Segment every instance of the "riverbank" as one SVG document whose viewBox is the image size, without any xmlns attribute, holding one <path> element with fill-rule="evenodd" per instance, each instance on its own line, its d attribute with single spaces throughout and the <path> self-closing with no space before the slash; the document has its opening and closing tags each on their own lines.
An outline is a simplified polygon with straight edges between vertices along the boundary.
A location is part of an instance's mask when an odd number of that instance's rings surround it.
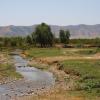
<svg viewBox="0 0 100 100">
<path fill-rule="evenodd" d="M 14 62 L 14 67 L 16 71 L 16 73 L 18 73 L 23 76 L 23 78 L 14 80 L 12 79 L 8 81 L 6 79 L 5 82 L 0 85 L 0 95 L 2 98 L 2 100 L 5 100 L 5 98 L 8 98 L 9 96 L 9 99 L 6 99 L 9 100 L 16 97 L 17 98 L 23 96 L 23 97 L 29 95 L 38 95 L 44 92 L 45 91 L 51 90 L 49 89 L 52 88 L 53 84 L 54 84 L 54 80 L 52 74 L 46 71 L 42 71 L 38 69 L 31 67 L 28 66 L 28 61 L 25 59 L 24 59 L 18 55 L 13 55 L 12 58 L 13 64 Z M 11 71 L 11 69 L 7 69 L 10 71 Z"/>
<path fill-rule="evenodd" d="M 95 98 L 95 100 L 97 100 L 99 99 L 99 97 L 92 97 L 92 96 L 90 97 L 89 95 L 88 99 L 86 95 L 82 95 L 84 94 L 80 91 L 82 94 L 77 94 L 73 95 L 72 91 L 75 91 L 75 82 L 77 78 L 78 77 L 73 76 L 69 76 L 71 75 L 65 73 L 63 70 L 59 70 L 59 68 L 58 63 L 54 63 L 48 67 L 51 67 L 49 68 L 48 69 L 49 71 L 53 73 L 56 78 L 56 81 L 54 87 L 46 91 L 41 91 L 43 92 L 37 95 L 38 96 L 32 95 L 19 98 L 19 100 L 23 100 L 23 99 L 27 100 L 31 100 L 35 99 L 40 100 L 52 100 L 50 99 L 55 100 L 94 100 L 94 99 Z M 46 65 L 46 62 L 45 64 L 41 62 L 38 62 L 40 66 L 41 64 L 43 70 L 43 65 Z M 44 66 L 44 69 L 45 70 L 48 70 L 46 69 L 45 68 Z"/>
<path fill-rule="evenodd" d="M 8 51 L 0 51 L 0 84 L 4 84 L 7 83 L 18 80 L 21 78 L 23 77 L 18 73 L 17 74 L 16 70 L 14 66 L 14 63 L 13 63 Z"/>
<path fill-rule="evenodd" d="M 21 62 L 21 65 L 17 64 L 15 64 L 19 66 L 18 69 L 22 68 L 21 69 L 20 71 L 25 71 L 25 73 L 28 72 L 33 71 L 31 75 L 33 75 L 32 77 L 37 76 L 40 74 L 34 75 L 35 70 L 34 71 L 34 67 L 35 67 L 44 71 L 44 72 L 47 71 L 52 72 L 55 78 L 55 85 L 49 87 L 45 87 L 45 84 L 41 86 L 40 84 L 41 82 L 40 81 L 33 84 L 34 83 L 29 81 L 23 80 L 23 79 L 10 82 L 6 84 L 3 84 L 10 88 L 11 92 L 15 98 L 15 100 L 16 100 L 16 97 L 19 100 L 34 100 L 32 99 L 39 100 L 59 100 L 60 97 L 60 100 L 99 100 L 100 98 L 99 93 L 100 93 L 98 84 L 100 76 L 99 71 L 98 73 L 100 66 L 99 68 L 100 62 L 99 64 L 100 57 L 99 52 L 95 53 L 94 54 L 93 48 L 91 53 L 91 49 L 61 49 L 59 50 L 54 48 L 52 49 L 44 49 L 34 48 L 36 49 L 31 49 L 30 53 L 26 50 L 20 54 L 22 57 L 28 59 L 29 70 L 25 67 L 26 66 L 25 62 L 27 61 L 21 61 L 24 62 L 24 66 Z M 79 81 L 80 82 L 85 82 L 87 83 L 82 86 L 85 86 L 86 90 L 84 88 L 83 90 L 79 87 L 80 85 Z M 18 56 L 18 63 L 22 60 Z M 95 86 L 98 88 L 91 88 L 91 86 Z M 95 80 L 96 82 L 95 84 L 94 82 L 90 80 Z M 29 77 L 30 76 L 29 74 L 25 74 Z M 94 91 L 89 90 L 87 89 L 91 89 Z M 31 70 L 29 69 L 33 68 L 33 70 Z M 18 89 L 14 88 L 17 87 L 18 87 Z M 85 77 L 82 75 L 86 75 Z M 50 55 L 51 53 L 52 55 L 52 56 Z M 45 80 L 47 79 L 45 78 L 44 78 Z M 34 51 L 35 50 L 36 50 L 38 51 Z M 54 53 L 57 52 L 56 54 Z M 35 57 L 34 55 L 35 52 Z M 45 52 L 46 50 L 46 54 Z M 32 56 L 31 54 L 32 52 Z M 49 52 L 49 56 L 48 54 Z M 23 90 L 22 88 L 23 86 Z"/>
<path fill-rule="evenodd" d="M 96 75 L 90 72 L 95 72 L 94 71 L 94 68 L 91 68 L 94 66 L 98 68 L 99 68 L 99 61 L 100 57 L 99 55 L 99 51 L 93 52 L 97 49 L 93 49 L 94 48 L 90 49 L 63 49 L 57 50 L 56 48 L 57 56 L 55 53 L 53 56 L 54 49 L 36 49 L 25 51 L 22 55 L 27 58 L 27 56 L 30 60 L 29 65 L 34 66 L 41 69 L 45 70 L 49 70 L 50 71 L 55 75 L 56 79 L 56 81 L 55 88 L 50 91 L 49 92 L 49 96 L 48 98 L 46 95 L 38 96 L 43 99 L 39 99 L 42 100 L 50 100 L 51 97 L 52 99 L 53 100 L 57 100 L 57 97 L 61 97 L 62 99 L 60 100 L 96 100 L 100 99 L 99 94 L 99 88 L 98 86 L 96 91 L 95 88 L 91 88 L 93 91 L 84 90 L 80 90 L 78 86 L 81 84 L 77 85 L 77 84 L 81 77 L 80 74 L 82 74 L 81 69 L 81 67 L 84 67 L 84 74 L 87 75 L 87 74 L 85 73 L 91 73 L 90 75 L 89 77 L 94 77 L 92 76 Z M 91 87 L 92 85 L 91 81 L 92 79 L 89 80 L 90 83 L 87 83 L 83 86 L 89 86 Z M 100 78 L 100 77 L 99 73 L 96 77 Z M 52 57 L 51 55 L 49 56 L 48 54 L 52 53 Z M 66 64 L 62 62 L 70 62 Z M 56 90 L 60 92 L 56 92 L 52 90 Z M 90 63 L 86 64 L 85 63 L 86 61 Z M 31 96 L 29 100 L 32 100 Z M 99 81 L 100 80 L 97 80 L 97 84 Z M 70 65 L 72 69 L 69 69 L 70 67 Z M 78 69 L 77 71 L 77 66 L 79 67 Z M 48 52 L 49 53 L 44 53 L 46 52 L 45 51 Z M 50 94 L 51 94 L 53 95 L 52 97 Z M 93 71 L 89 72 L 91 71 L 88 71 L 91 70 Z M 53 92 L 51 93 L 51 91 L 53 91 Z M 55 94 L 55 97 L 54 95 L 52 94 Z M 69 99 L 66 98 L 69 97 Z M 40 56 L 43 55 L 45 56 Z M 89 65 L 89 70 L 88 67 Z M 67 67 L 68 65 L 69 67 Z M 86 67 L 87 65 L 87 69 Z M 81 61 L 83 62 L 80 62 Z M 79 63 L 76 63 L 77 62 Z M 94 81 L 94 78 L 93 79 Z"/>
</svg>

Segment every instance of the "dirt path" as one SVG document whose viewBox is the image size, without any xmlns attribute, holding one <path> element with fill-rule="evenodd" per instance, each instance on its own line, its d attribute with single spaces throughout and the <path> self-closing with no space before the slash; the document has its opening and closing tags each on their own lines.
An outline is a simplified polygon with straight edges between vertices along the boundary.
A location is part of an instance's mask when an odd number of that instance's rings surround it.
<svg viewBox="0 0 100 100">
<path fill-rule="evenodd" d="M 43 57 L 41 58 L 37 58 L 37 60 L 42 62 L 45 63 L 43 62 L 51 63 L 57 61 L 71 60 L 99 60 L 100 59 L 100 55 L 94 55 L 92 56 L 81 56 L 83 57 L 78 56 L 74 57 L 76 56 L 72 57 L 74 56 L 64 56 L 50 57 L 44 57 L 46 58 Z"/>
</svg>

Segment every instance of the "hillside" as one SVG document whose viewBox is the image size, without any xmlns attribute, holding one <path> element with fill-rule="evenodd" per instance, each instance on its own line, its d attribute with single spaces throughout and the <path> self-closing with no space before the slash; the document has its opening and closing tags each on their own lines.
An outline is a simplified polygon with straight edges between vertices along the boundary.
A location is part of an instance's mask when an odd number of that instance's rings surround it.
<svg viewBox="0 0 100 100">
<path fill-rule="evenodd" d="M 54 33 L 57 38 L 59 35 L 59 31 L 60 29 L 67 30 L 67 29 L 70 30 L 71 36 L 71 38 L 93 38 L 100 37 L 100 24 L 94 25 L 87 25 L 82 24 L 78 25 L 74 25 L 64 26 L 51 25 L 52 32 Z M 2 37 L 7 36 L 25 36 L 32 33 L 35 29 L 36 25 L 28 26 L 15 26 L 11 25 L 9 26 L 1 26 L 0 29 L 0 36 L 4 36 Z"/>
</svg>

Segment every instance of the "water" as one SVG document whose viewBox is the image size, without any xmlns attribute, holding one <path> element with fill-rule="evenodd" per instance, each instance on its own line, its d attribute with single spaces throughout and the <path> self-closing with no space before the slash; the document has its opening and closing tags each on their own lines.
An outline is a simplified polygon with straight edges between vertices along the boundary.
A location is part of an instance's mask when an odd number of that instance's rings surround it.
<svg viewBox="0 0 100 100">
<path fill-rule="evenodd" d="M 34 93 L 38 91 L 39 90 L 43 89 L 47 87 L 52 87 L 50 86 L 54 85 L 55 79 L 54 81 L 53 75 L 52 73 L 44 71 L 42 71 L 38 69 L 33 67 L 29 67 L 28 65 L 28 61 L 24 59 L 18 55 L 14 55 L 13 57 L 16 69 L 16 71 L 20 73 L 22 76 L 23 74 L 24 79 L 23 80 L 19 80 L 15 82 L 11 82 L 6 84 L 0 85 L 0 100 L 11 100 L 12 97 L 16 96 L 20 96 L 27 95 L 34 91 Z"/>
<path fill-rule="evenodd" d="M 23 75 L 26 80 L 40 81 L 47 82 L 48 82 L 48 85 L 52 83 L 53 79 L 53 77 L 52 73 L 44 71 L 42 71 L 38 69 L 33 67 L 29 67 L 28 65 L 28 61 L 27 61 L 21 57 L 17 55 L 15 57 L 14 55 L 16 69 L 17 71 L 18 72 Z"/>
</svg>

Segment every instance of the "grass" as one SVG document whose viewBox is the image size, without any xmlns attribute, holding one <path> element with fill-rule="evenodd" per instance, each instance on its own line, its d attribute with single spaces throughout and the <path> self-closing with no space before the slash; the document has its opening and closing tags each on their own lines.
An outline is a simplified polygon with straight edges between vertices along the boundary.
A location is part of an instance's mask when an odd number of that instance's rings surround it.
<svg viewBox="0 0 100 100">
<path fill-rule="evenodd" d="M 65 71 L 66 73 L 71 75 L 72 76 L 77 76 L 78 78 L 79 79 L 75 80 L 76 87 L 76 91 L 72 91 L 75 93 L 75 92 L 77 93 L 81 91 L 84 95 L 87 95 L 100 96 L 100 61 L 98 60 L 84 60 L 86 59 L 81 60 L 77 59 L 79 60 L 68 60 L 68 59 L 66 61 L 62 61 L 61 64 L 64 66 L 61 69 Z M 85 56 L 87 57 L 91 55 L 94 55 L 100 52 L 100 49 L 98 48 L 84 48 L 78 49 L 74 48 L 70 49 L 66 48 L 68 49 L 60 48 L 62 49 L 52 48 L 44 48 L 46 49 L 42 48 L 43 49 L 39 48 L 33 48 L 35 49 L 30 49 L 26 51 L 27 55 L 30 57 L 50 57 L 52 58 L 56 56 L 56 57 L 58 56 L 62 56 L 66 57 L 65 56 L 69 57 L 69 56 L 73 57 L 77 56 L 82 57 L 80 56 Z"/>
<path fill-rule="evenodd" d="M 0 79 L 1 83 L 3 81 L 7 81 L 3 79 L 9 78 L 12 79 L 18 79 L 22 77 L 19 73 L 17 73 L 15 68 L 13 64 L 12 62 L 11 64 L 12 60 L 11 62 L 11 57 L 9 55 L 10 51 L 8 50 L 2 50 L 4 51 L 0 51 L 0 77 L 1 81 Z"/>
<path fill-rule="evenodd" d="M 25 51 L 26 55 L 28 55 L 28 57 L 49 57 L 62 56 L 67 56 L 76 55 L 76 51 L 70 51 L 70 49 L 66 49 L 60 48 L 62 49 L 54 48 L 32 48 L 30 49 Z M 72 50 L 73 50 L 73 49 L 72 48 Z M 78 55 L 78 52 L 77 53 Z"/>
<path fill-rule="evenodd" d="M 64 61 L 59 62 L 63 65 L 61 69 L 65 71 L 66 73 L 72 75 L 70 76 L 74 76 L 78 77 L 78 78 L 74 80 L 76 89 L 71 91 L 61 90 L 62 89 L 55 90 L 51 93 L 46 92 L 40 95 L 34 96 L 26 96 L 24 99 L 23 97 L 20 99 L 18 97 L 18 100 L 98 100 L 100 99 L 100 60 L 87 60 L 83 59 L 79 60 L 70 60 L 68 59 Z M 55 48 L 32 48 L 25 50 L 25 55 L 26 53 L 27 57 L 40 58 L 48 58 L 55 59 L 57 56 L 59 59 L 59 56 L 66 57 L 74 57 L 75 59 L 76 55 L 78 57 L 88 57 L 96 54 L 100 52 L 100 49 L 94 48 L 60 48 L 61 49 Z M 15 78 L 15 77 L 19 78 L 21 77 L 17 72 L 16 74 L 15 69 L 12 64 L 2 63 L 4 64 L 0 64 L 0 70 L 3 70 L 1 71 L 0 72 L 0 80 L 1 78 L 10 77 Z M 36 67 L 43 70 L 48 70 L 50 66 L 42 65 L 40 64 L 42 63 L 32 63 L 32 66 Z M 9 54 L 10 50 L 6 53 L 7 50 L 4 51 L 5 55 Z"/>
<path fill-rule="evenodd" d="M 63 64 L 62 70 L 63 70 L 68 74 L 80 77 L 75 81 L 77 83 L 76 90 L 87 92 L 87 93 L 97 95 L 95 96 L 100 96 L 100 61 L 98 60 L 91 60 L 93 61 L 89 60 L 69 60 L 61 62 L 62 66 Z"/>
<path fill-rule="evenodd" d="M 75 81 L 74 79 L 76 89 L 71 91 L 65 91 L 57 90 L 60 92 L 55 92 L 55 91 L 52 93 L 48 93 L 50 94 L 45 93 L 42 95 L 41 95 L 34 97 L 34 94 L 33 97 L 25 97 L 25 100 L 99 100 L 100 94 L 100 60 L 96 60 L 94 57 L 95 60 L 88 60 L 84 59 L 78 60 L 80 59 L 74 60 L 68 59 L 60 62 L 62 66 L 61 69 L 65 71 L 65 72 L 71 76 L 73 76 L 77 77 Z M 59 59 L 59 56 L 65 57 L 66 56 L 67 58 L 70 57 L 70 56 L 75 58 L 76 56 L 79 57 L 84 57 L 82 56 L 88 57 L 96 54 L 100 52 L 100 49 L 98 48 L 69 48 L 59 48 L 61 49 L 55 48 L 32 48 L 24 51 L 27 57 L 32 58 L 30 57 L 37 58 L 43 58 L 50 57 L 52 60 L 54 57 L 58 57 Z M 47 70 L 50 68 L 47 66 L 41 66 L 41 64 L 37 63 L 32 63 L 32 66 L 36 67 L 40 69 L 44 69 Z M 11 75 L 12 77 L 14 73 L 10 73 Z M 22 99 L 17 99 L 20 100 L 24 100 L 23 96 Z M 15 75 L 16 77 L 16 74 Z"/>
<path fill-rule="evenodd" d="M 93 55 L 100 52 L 100 49 L 98 48 L 78 48 L 80 49 L 74 48 L 59 48 L 61 49 L 57 48 L 32 48 L 27 50 L 26 49 L 25 54 L 29 57 L 33 57 L 37 58 L 42 57 L 48 57 L 63 56 L 75 56 L 73 57 L 78 56 L 84 56 Z"/>
<path fill-rule="evenodd" d="M 95 50 L 81 50 L 77 52 L 75 52 L 83 55 L 89 55 L 96 54 L 98 52 Z"/>
<path fill-rule="evenodd" d="M 76 52 L 77 53 L 83 55 L 92 55 L 100 52 L 100 48 L 89 48 L 91 49 L 87 48 L 89 49 L 82 49 Z"/>
<path fill-rule="evenodd" d="M 50 56 L 50 57 L 54 56 L 58 56 L 62 55 L 62 51 L 60 49 L 54 48 L 33 48 L 26 51 L 26 52 L 29 57 L 46 57 Z"/>
<path fill-rule="evenodd" d="M 18 80 L 21 76 L 19 73 L 18 74 L 12 64 L 6 64 L 8 63 L 4 64 L 0 64 L 0 79 L 7 78 L 7 77 L 14 78 L 18 78 Z"/>
</svg>

